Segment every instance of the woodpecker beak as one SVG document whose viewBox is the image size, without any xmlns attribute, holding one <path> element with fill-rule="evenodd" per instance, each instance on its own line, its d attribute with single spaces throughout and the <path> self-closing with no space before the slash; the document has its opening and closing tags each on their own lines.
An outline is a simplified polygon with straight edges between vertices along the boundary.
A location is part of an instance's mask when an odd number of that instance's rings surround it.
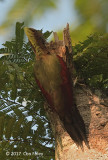
<svg viewBox="0 0 108 160">
<path fill-rule="evenodd" d="M 37 44 L 36 46 L 37 42 L 35 34 L 36 30 L 32 28 L 24 27 L 25 34 L 26 34 L 31 45 L 35 53 L 36 52 L 36 48 Z"/>
<path fill-rule="evenodd" d="M 29 40 L 31 40 L 31 38 L 34 38 L 35 29 L 26 27 L 24 27 L 25 34 L 26 34 Z"/>
</svg>

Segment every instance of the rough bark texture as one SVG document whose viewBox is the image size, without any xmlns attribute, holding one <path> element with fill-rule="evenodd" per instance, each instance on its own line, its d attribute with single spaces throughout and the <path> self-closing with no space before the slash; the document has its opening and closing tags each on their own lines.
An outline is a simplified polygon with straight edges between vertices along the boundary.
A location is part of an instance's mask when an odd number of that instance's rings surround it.
<svg viewBox="0 0 108 160">
<path fill-rule="evenodd" d="M 53 132 L 55 136 L 56 143 L 55 154 L 55 159 L 58 160 L 89 160 L 87 159 L 94 160 L 98 160 L 96 159 L 103 160 L 107 160 L 108 158 L 108 106 L 106 106 L 105 100 L 108 100 L 107 98 L 103 97 L 103 95 L 100 97 L 95 94 L 92 93 L 88 88 L 82 87 L 83 88 L 78 87 L 76 88 L 75 89 L 75 94 L 78 110 L 79 108 L 80 113 L 82 116 L 86 125 L 86 130 L 87 130 L 90 148 L 89 150 L 84 144 L 84 151 L 77 147 L 69 136 L 65 131 L 60 121 L 58 116 L 54 113 L 48 110 L 47 109 L 48 116 L 50 120 L 53 130 Z"/>
<path fill-rule="evenodd" d="M 88 149 L 84 144 L 84 151 L 77 147 L 68 134 L 64 129 L 61 122 L 60 121 L 58 115 L 50 110 L 47 104 L 45 104 L 45 109 L 50 120 L 53 131 L 55 138 L 56 143 L 55 152 L 55 159 L 58 160 L 98 160 L 96 159 L 103 160 L 107 160 L 108 158 L 108 98 L 99 91 L 97 89 L 96 93 L 92 93 L 91 90 L 84 85 L 81 85 L 74 87 L 74 92 L 77 106 L 79 110 L 81 115 L 83 118 L 85 123 L 89 141 L 90 149 Z M 56 33 L 54 33 L 55 42 L 51 42 L 47 44 L 47 47 L 51 54 L 58 54 L 63 57 L 64 61 L 65 60 L 70 71 L 72 76 L 72 80 L 74 79 L 73 74 L 72 54 L 71 41 L 69 33 L 69 26 L 67 23 L 67 27 L 64 29 L 63 34 L 63 41 L 59 41 L 58 37 Z"/>
</svg>

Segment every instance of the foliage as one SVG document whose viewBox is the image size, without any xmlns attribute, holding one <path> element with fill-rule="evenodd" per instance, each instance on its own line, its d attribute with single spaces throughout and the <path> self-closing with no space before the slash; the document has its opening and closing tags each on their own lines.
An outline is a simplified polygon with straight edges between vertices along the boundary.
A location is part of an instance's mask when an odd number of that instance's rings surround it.
<svg viewBox="0 0 108 160">
<path fill-rule="evenodd" d="M 75 29 L 73 29 L 74 23 L 71 27 L 73 30 L 71 32 L 71 36 L 73 40 L 73 42 L 77 42 L 77 44 L 80 39 L 80 41 L 84 41 L 89 34 L 93 34 L 94 32 L 98 32 L 103 34 L 108 32 L 108 23 L 107 25 L 108 19 L 108 1 L 106 0 L 89 0 L 91 1 L 83 0 L 75 0 L 75 10 L 77 14 L 75 15 L 77 16 L 75 24 L 76 25 Z"/>
<path fill-rule="evenodd" d="M 82 41 L 86 40 L 86 37 L 91 34 L 93 34 L 95 32 L 101 33 L 103 34 L 108 32 L 108 0 L 89 0 L 91 1 L 85 0 L 75 0 L 74 3 L 75 10 L 76 14 L 76 19 L 74 23 L 69 22 L 71 26 L 70 28 L 71 30 L 71 36 L 73 44 L 78 43 L 79 40 Z M 60 29 L 59 34 L 59 36 L 62 37 L 62 32 Z M 73 1 L 71 0 L 69 0 L 72 1 L 71 5 L 72 4 L 73 5 Z"/>
<path fill-rule="evenodd" d="M 108 88 L 108 34 L 101 35 L 94 33 L 96 34 L 91 35 L 84 41 L 77 44 L 73 47 L 74 53 L 74 61 L 77 74 L 79 77 L 79 79 L 83 79 L 83 82 L 90 86 L 91 87 L 96 89 L 97 88 L 103 90 L 107 90 Z"/>
<path fill-rule="evenodd" d="M 43 104 L 44 100 L 35 82 L 34 77 L 33 69 L 34 61 L 34 54 L 28 42 L 26 43 L 24 40 L 24 36 L 23 23 L 16 23 L 16 37 L 12 41 L 8 41 L 4 44 L 4 48 L 0 48 L 0 53 L 12 53 L 12 55 L 6 56 L 0 58 L 0 96 L 0 142 L 1 140 L 0 147 L 0 159 L 7 159 L 6 153 L 8 150 L 9 154 L 8 159 L 16 159 L 16 156 L 13 157 L 11 154 L 15 151 L 22 154 L 17 157 L 18 158 L 29 159 L 29 158 L 33 159 L 46 160 L 54 159 L 54 140 L 51 129 L 50 130 L 49 122 L 44 112 Z M 43 157 L 39 156 L 35 154 L 28 156 L 23 155 L 24 152 L 30 153 L 34 152 L 39 153 L 43 153 Z M 46 38 L 49 33 L 50 32 L 46 33 L 45 36 Z"/>
<path fill-rule="evenodd" d="M 94 27 L 96 32 L 97 31 L 102 32 L 106 32 L 107 23 L 108 19 L 108 8 L 107 10 L 108 6 L 108 1 L 106 0 L 93 0 L 89 1 L 85 0 L 76 0 L 75 3 L 76 8 L 79 14 L 79 21 L 84 24 L 85 23 L 89 21 Z"/>
</svg>

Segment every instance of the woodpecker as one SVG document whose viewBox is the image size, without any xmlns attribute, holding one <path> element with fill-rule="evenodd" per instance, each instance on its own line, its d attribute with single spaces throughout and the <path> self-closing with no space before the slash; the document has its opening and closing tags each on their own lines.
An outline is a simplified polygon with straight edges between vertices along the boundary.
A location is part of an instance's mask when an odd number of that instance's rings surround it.
<svg viewBox="0 0 108 160">
<path fill-rule="evenodd" d="M 74 101 L 73 94 L 72 86 L 70 76 L 69 70 L 67 68 L 66 62 L 58 55 L 49 53 L 49 52 L 45 44 L 46 42 L 44 38 L 43 37 L 41 32 L 32 28 L 29 28 L 25 27 L 24 29 L 27 36 L 35 53 L 36 57 L 36 61 L 34 66 L 35 78 L 36 82 L 41 90 L 49 105 L 52 109 L 54 111 L 57 113 L 60 119 L 63 124 L 65 129 L 75 143 L 82 148 L 83 148 L 83 140 L 89 149 L 88 139 L 87 141 L 87 139 L 85 126 L 84 122 Z"/>
</svg>

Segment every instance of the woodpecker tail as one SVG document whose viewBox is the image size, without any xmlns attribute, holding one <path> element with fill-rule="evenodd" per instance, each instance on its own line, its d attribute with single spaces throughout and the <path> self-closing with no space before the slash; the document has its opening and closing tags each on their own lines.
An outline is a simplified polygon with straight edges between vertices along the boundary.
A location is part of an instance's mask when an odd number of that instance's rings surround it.
<svg viewBox="0 0 108 160">
<path fill-rule="evenodd" d="M 79 145 L 83 151 L 83 141 L 85 142 L 86 146 L 90 149 L 89 143 L 88 143 L 86 131 L 84 122 L 79 112 L 79 111 L 75 105 L 74 110 L 75 111 L 65 112 L 65 116 L 63 120 L 62 118 L 62 121 L 66 130 L 70 136 L 79 148 Z"/>
</svg>

